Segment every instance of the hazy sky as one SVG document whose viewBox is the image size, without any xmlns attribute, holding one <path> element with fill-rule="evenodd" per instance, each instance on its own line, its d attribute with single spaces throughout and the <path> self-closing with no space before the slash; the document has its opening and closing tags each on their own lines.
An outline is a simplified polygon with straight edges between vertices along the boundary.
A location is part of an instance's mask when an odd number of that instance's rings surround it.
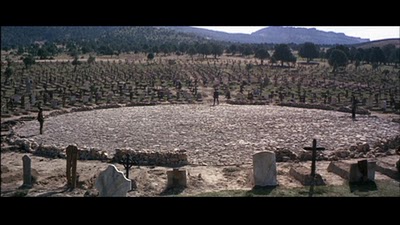
<svg viewBox="0 0 400 225">
<path fill-rule="evenodd" d="M 400 26 L 357 26 L 315 26 L 316 29 L 324 31 L 331 31 L 339 33 L 343 33 L 349 36 L 355 37 L 368 38 L 372 41 L 372 40 L 376 40 L 390 38 L 400 38 Z M 222 31 L 232 33 L 245 33 L 249 34 L 258 30 L 267 27 L 265 26 L 200 26 L 195 26 L 199 28 L 204 28 L 212 30 Z M 313 28 L 311 27 L 304 27 L 307 28 Z"/>
</svg>

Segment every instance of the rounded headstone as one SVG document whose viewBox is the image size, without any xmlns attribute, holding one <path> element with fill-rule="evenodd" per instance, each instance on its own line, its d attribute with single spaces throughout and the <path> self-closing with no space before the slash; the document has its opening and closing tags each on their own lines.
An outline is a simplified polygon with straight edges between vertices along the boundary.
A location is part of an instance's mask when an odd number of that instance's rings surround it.
<svg viewBox="0 0 400 225">
<path fill-rule="evenodd" d="M 254 182 L 255 186 L 276 186 L 277 184 L 277 177 L 276 158 L 275 153 L 271 151 L 262 151 L 264 152 L 260 152 L 253 155 L 253 166 Z"/>
</svg>

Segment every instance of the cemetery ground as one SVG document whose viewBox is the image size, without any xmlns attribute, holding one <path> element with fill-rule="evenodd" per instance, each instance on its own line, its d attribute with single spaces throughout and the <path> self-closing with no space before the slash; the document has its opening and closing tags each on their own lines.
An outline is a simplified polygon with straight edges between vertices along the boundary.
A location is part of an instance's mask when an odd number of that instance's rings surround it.
<svg viewBox="0 0 400 225">
<path fill-rule="evenodd" d="M 389 122 L 397 115 L 379 114 L 359 117 L 356 125 L 351 120 L 351 116 L 347 113 L 274 106 L 238 106 L 222 103 L 218 106 L 213 107 L 210 100 L 204 105 L 168 105 L 119 108 L 70 113 L 47 118 L 43 135 L 39 135 L 38 121 L 27 121 L 14 127 L 15 134 L 39 143 L 62 146 L 75 143 L 81 148 L 84 144 L 94 145 L 101 149 L 111 149 L 107 153 L 111 156 L 115 153 L 112 149 L 136 146 L 140 149 L 154 149 L 165 151 L 174 146 L 187 151 L 189 164 L 181 167 L 187 171 L 187 188 L 166 189 L 167 172 L 173 168 L 158 166 L 133 166 L 130 170 L 129 178 L 133 179 L 136 187 L 126 195 L 131 197 L 138 196 L 309 196 L 309 186 L 305 186 L 289 174 L 292 166 L 303 166 L 310 169 L 312 163 L 301 148 L 310 145 L 315 133 L 320 133 L 318 145 L 328 148 L 317 163 L 317 171 L 324 179 L 325 185 L 316 187 L 313 196 L 400 196 L 399 179 L 394 179 L 379 172 L 375 174 L 375 185 L 349 185 L 345 179 L 326 170 L 332 161 L 354 162 L 366 158 L 393 164 L 399 159 L 399 153 L 392 149 L 385 154 L 375 156 L 378 152 L 358 156 L 341 158 L 341 154 L 346 154 L 347 143 L 355 143 L 365 141 L 371 145 L 380 138 L 399 135 L 399 123 Z M 99 173 L 105 170 L 110 163 L 115 165 L 120 171 L 126 171 L 120 163 L 103 160 L 78 160 L 77 169 L 78 177 L 77 188 L 71 191 L 66 186 L 67 181 L 65 172 L 66 160 L 62 158 L 52 158 L 16 151 L 5 151 L 1 157 L 1 196 L 50 196 L 54 197 L 69 196 L 79 197 L 98 195 L 94 185 Z M 274 149 L 282 150 L 282 155 L 277 151 L 277 173 L 278 187 L 271 189 L 254 189 L 253 172 L 251 157 L 255 152 Z M 22 156 L 29 155 L 32 161 L 32 173 L 34 180 L 32 188 L 22 188 L 23 180 Z M 107 121 L 102 117 L 112 117 L 115 127 L 109 124 L 103 124 L 99 121 Z M 290 153 L 284 153 L 286 148 L 299 156 L 292 161 Z M 117 136 L 134 138 L 126 141 L 114 140 Z M 91 130 L 96 130 L 96 135 L 90 135 Z M 294 115 L 299 121 L 293 123 Z M 217 115 L 226 115 L 217 120 Z M 110 133 L 116 137 L 107 138 Z M 175 136 L 168 136 L 177 131 Z M 5 144 L 1 149 L 8 149 Z M 76 131 L 69 134 L 67 130 Z M 147 128 L 156 126 L 154 130 Z M 46 117 L 51 112 L 45 112 Z M 305 135 L 301 139 L 298 135 Z M 280 139 L 288 141 L 276 141 Z"/>
<path fill-rule="evenodd" d="M 260 65 L 260 61 L 253 58 L 232 57 L 224 56 L 218 59 L 208 59 L 184 57 L 157 57 L 151 62 L 143 55 L 128 55 L 123 58 L 97 58 L 93 65 L 83 61 L 78 65 L 72 65 L 69 58 L 38 62 L 26 69 L 22 62 L 3 63 L 1 73 L 1 196 L 96 196 L 95 180 L 111 163 L 125 173 L 124 167 L 118 161 L 124 153 L 129 152 L 142 156 L 165 157 L 150 163 L 146 158 L 130 169 L 129 178 L 134 180 L 134 191 L 127 192 L 129 196 L 308 196 L 309 186 L 302 184 L 305 173 L 309 174 L 311 166 L 311 152 L 303 149 L 310 146 L 313 139 L 317 138 L 318 146 L 327 149 L 317 154 L 317 171 L 326 185 L 315 187 L 314 196 L 400 196 L 399 178 L 395 166 L 400 154 L 400 73 L 398 68 L 385 64 L 374 70 L 370 65 L 348 66 L 344 72 L 332 73 L 326 62 L 319 61 L 319 65 L 300 65 L 281 68 L 274 65 Z M 328 167 L 335 162 L 357 162 L 364 159 L 377 162 L 374 185 L 348 185 L 348 179 L 328 171 Z M 272 151 L 276 153 L 278 187 L 274 189 L 254 189 L 252 156 L 258 151 Z M 66 159 L 65 148 L 74 143 L 81 151 L 77 165 L 78 181 L 75 190 L 67 190 Z M 187 187 L 166 190 L 167 172 L 177 165 L 165 167 L 158 164 L 177 164 L 187 172 Z M 32 187 L 26 187 L 22 158 L 27 154 L 30 158 Z M 36 120 L 38 104 L 42 106 L 45 114 L 44 134 L 39 136 L 39 124 Z M 219 89 L 219 105 L 212 106 L 214 88 Z M 352 105 L 356 105 L 356 121 L 351 118 Z M 5 76 L 6 65 L 13 67 L 12 73 Z"/>
<path fill-rule="evenodd" d="M 294 163 L 286 162 L 277 163 L 278 171 L 278 184 L 277 188 L 254 189 L 251 181 L 252 165 L 228 166 L 184 166 L 188 173 L 188 184 L 186 188 L 165 190 L 167 180 L 166 171 L 172 169 L 163 167 L 135 166 L 131 168 L 130 175 L 135 181 L 137 188 L 126 195 L 130 197 L 143 196 L 181 196 L 218 197 L 241 196 L 247 197 L 256 196 L 308 197 L 310 186 L 304 186 L 296 180 L 288 175 L 289 168 Z M 8 197 L 29 196 L 34 197 L 72 197 L 95 196 L 98 192 L 94 189 L 95 179 L 99 173 L 107 168 L 108 164 L 97 161 L 78 161 L 77 169 L 79 176 L 77 188 L 71 191 L 66 187 L 65 164 L 65 159 L 49 159 L 28 154 L 32 160 L 32 175 L 37 179 L 31 189 L 22 188 L 22 159 L 23 153 L 13 152 L 2 153 L 1 159 L 2 181 L 1 197 Z M 379 173 L 376 173 L 376 185 L 350 185 L 343 179 L 335 174 L 326 172 L 330 162 L 326 161 L 317 162 L 317 172 L 321 174 L 326 181 L 326 185 L 315 187 L 314 196 L 347 196 L 352 197 L 387 196 L 400 197 L 399 182 Z M 398 156 L 389 156 L 381 160 L 394 161 Z M 117 169 L 124 171 L 124 167 L 116 162 Z M 310 162 L 301 162 L 300 165 L 310 166 Z"/>
</svg>

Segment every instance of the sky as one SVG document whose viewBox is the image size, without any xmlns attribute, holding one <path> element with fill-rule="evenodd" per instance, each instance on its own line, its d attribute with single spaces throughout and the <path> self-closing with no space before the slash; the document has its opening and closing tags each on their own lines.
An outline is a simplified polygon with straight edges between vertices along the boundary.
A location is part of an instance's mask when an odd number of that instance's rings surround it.
<svg viewBox="0 0 400 225">
<path fill-rule="evenodd" d="M 318 30 L 327 31 L 331 31 L 339 33 L 343 33 L 348 36 L 364 38 L 368 38 L 372 41 L 375 40 L 391 38 L 400 38 L 400 26 L 320 26 L 310 27 L 303 27 L 306 28 L 315 28 Z M 207 26 L 196 26 L 194 27 L 226 32 L 231 33 L 244 33 L 249 34 L 263 28 L 268 26 Z"/>
</svg>

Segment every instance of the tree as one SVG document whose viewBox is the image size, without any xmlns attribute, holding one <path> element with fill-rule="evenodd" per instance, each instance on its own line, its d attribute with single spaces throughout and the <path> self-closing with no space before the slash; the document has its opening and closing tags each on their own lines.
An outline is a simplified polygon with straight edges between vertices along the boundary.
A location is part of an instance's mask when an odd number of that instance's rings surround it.
<svg viewBox="0 0 400 225">
<path fill-rule="evenodd" d="M 277 61 L 275 57 L 273 55 L 270 59 L 270 62 L 273 66 L 276 62 L 277 64 Z"/>
<path fill-rule="evenodd" d="M 87 59 L 88 64 L 93 64 L 95 61 L 95 57 L 91 55 L 89 55 L 88 61 Z"/>
<path fill-rule="evenodd" d="M 400 48 L 397 48 L 393 51 L 392 52 L 389 58 L 390 62 L 395 63 L 396 65 L 400 63 Z"/>
<path fill-rule="evenodd" d="M 255 54 L 255 57 L 261 60 L 261 65 L 263 65 L 263 61 L 268 58 L 270 57 L 270 55 L 268 51 L 266 49 L 262 48 L 260 49 L 258 49 Z"/>
<path fill-rule="evenodd" d="M 160 47 L 160 51 L 165 54 L 163 55 L 165 56 L 171 52 L 171 50 L 170 46 L 164 43 L 164 45 L 163 43 Z"/>
<path fill-rule="evenodd" d="M 209 44 L 207 43 L 202 43 L 204 44 L 200 44 L 198 47 L 198 53 L 202 54 L 203 56 L 203 58 L 207 58 L 207 54 L 208 56 L 211 52 L 211 48 Z"/>
<path fill-rule="evenodd" d="M 350 49 L 349 53 L 350 55 L 349 59 L 351 64 L 352 62 L 353 64 L 353 60 L 356 60 L 356 57 L 358 52 L 357 47 L 356 49 L 353 45 Z"/>
<path fill-rule="evenodd" d="M 150 53 L 147 55 L 147 59 L 151 61 L 152 60 L 153 60 L 155 56 L 154 57 L 154 53 Z"/>
<path fill-rule="evenodd" d="M 195 47 L 193 46 L 191 46 L 188 51 L 188 53 L 191 57 L 193 61 L 193 56 L 197 54 L 197 51 Z"/>
<path fill-rule="evenodd" d="M 4 73 L 5 73 L 6 79 L 5 78 L 5 83 L 8 84 L 8 80 L 10 79 L 14 72 L 14 69 L 11 67 L 7 67 Z"/>
<path fill-rule="evenodd" d="M 82 64 L 81 63 L 79 60 L 79 56 L 76 55 L 74 58 L 74 59 L 71 64 L 74 65 L 74 73 L 76 70 L 78 65 Z"/>
<path fill-rule="evenodd" d="M 81 48 L 82 54 L 86 54 L 93 51 L 93 50 L 90 46 L 86 45 Z"/>
<path fill-rule="evenodd" d="M 369 61 L 372 63 L 385 63 L 386 61 L 385 55 L 384 54 L 381 48 L 377 47 L 372 47 L 369 57 Z"/>
<path fill-rule="evenodd" d="M 387 60 L 385 61 L 390 63 L 391 62 L 390 58 L 392 57 L 390 57 L 393 51 L 395 51 L 396 47 L 394 44 L 388 44 L 384 46 L 383 45 L 382 50 L 386 59 Z"/>
<path fill-rule="evenodd" d="M 21 46 L 19 46 L 17 51 L 17 55 L 22 55 L 24 52 L 24 48 Z"/>
<path fill-rule="evenodd" d="M 329 65 L 330 65 L 333 67 L 333 71 L 331 72 L 336 72 L 336 70 L 338 67 L 345 66 L 347 65 L 348 59 L 346 55 L 342 50 L 334 49 L 330 54 L 330 56 L 328 61 Z"/>
<path fill-rule="evenodd" d="M 231 44 L 233 45 L 230 45 L 229 50 L 231 52 L 232 56 L 236 54 L 237 50 L 237 46 L 235 44 Z"/>
<path fill-rule="evenodd" d="M 216 56 L 220 56 L 222 55 L 224 50 L 223 47 L 219 44 L 214 43 L 214 44 L 211 45 L 211 54 L 213 54 L 215 59 L 218 57 Z"/>
<path fill-rule="evenodd" d="M 365 53 L 364 49 L 360 48 L 356 50 L 358 51 L 357 52 L 354 58 L 356 61 L 356 62 L 358 61 L 362 62 L 361 61 L 365 60 Z"/>
<path fill-rule="evenodd" d="M 242 47 L 242 52 L 241 52 L 243 56 L 248 56 L 254 53 L 253 52 L 253 51 L 251 47 L 249 46 L 251 45 L 245 45 L 243 49 Z"/>
<path fill-rule="evenodd" d="M 28 69 L 28 67 L 36 63 L 35 60 L 35 58 L 31 55 L 29 55 L 23 58 L 23 62 L 25 65 L 26 69 Z"/>
<path fill-rule="evenodd" d="M 273 54 L 273 56 L 276 60 L 280 60 L 281 62 L 281 66 L 283 66 L 283 63 L 286 62 L 291 62 L 293 61 L 293 57 L 295 57 L 292 53 L 288 45 L 284 44 L 280 44 L 276 46 L 275 45 L 275 50 Z"/>
<path fill-rule="evenodd" d="M 299 55 L 304 58 L 307 58 L 307 63 L 308 63 L 314 58 L 318 58 L 319 56 L 319 50 L 315 44 L 310 42 L 307 42 L 300 46 L 300 48 Z"/>
<path fill-rule="evenodd" d="M 357 69 L 360 65 L 360 60 L 356 59 L 355 61 L 355 65 L 356 71 Z"/>
<path fill-rule="evenodd" d="M 47 59 L 49 55 L 48 51 L 44 48 L 43 47 L 39 49 L 37 53 L 37 55 L 38 55 L 40 59 Z"/>
<path fill-rule="evenodd" d="M 350 52 L 349 48 L 343 45 L 338 45 L 332 48 L 328 49 L 325 55 L 325 57 L 329 60 L 331 54 L 334 49 L 335 51 L 335 49 L 343 51 L 346 55 L 346 56 L 349 60 L 350 56 Z"/>
</svg>

